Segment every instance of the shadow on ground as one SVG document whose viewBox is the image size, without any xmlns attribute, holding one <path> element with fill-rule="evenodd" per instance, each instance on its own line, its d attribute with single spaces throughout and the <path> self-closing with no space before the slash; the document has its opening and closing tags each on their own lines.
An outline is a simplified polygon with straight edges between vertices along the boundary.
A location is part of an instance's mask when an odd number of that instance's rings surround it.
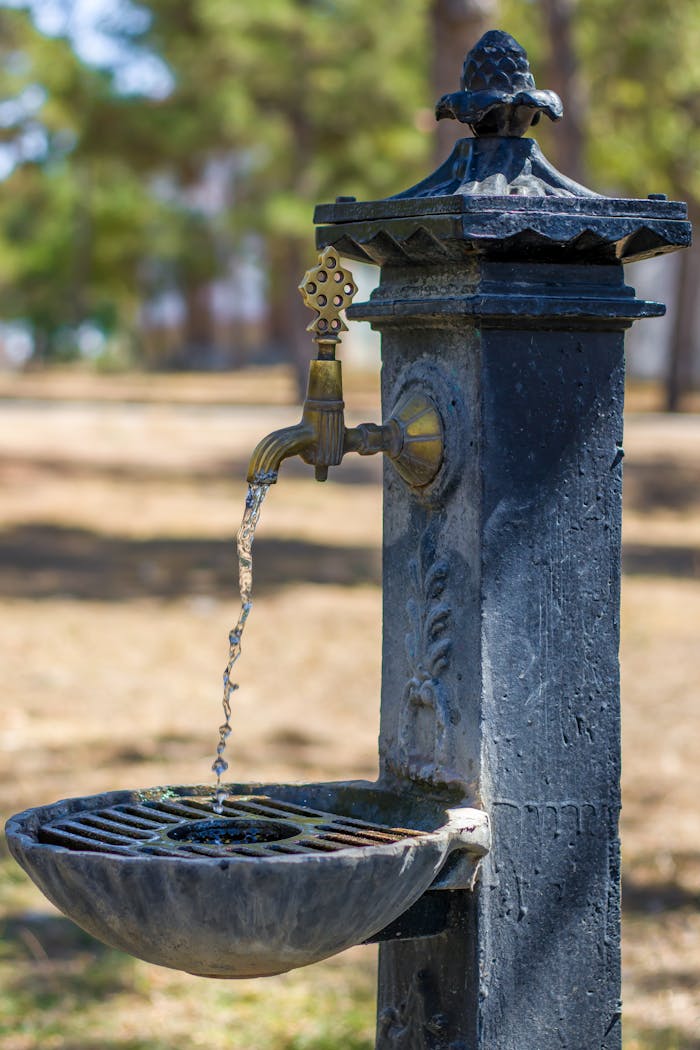
<svg viewBox="0 0 700 1050">
<path fill-rule="evenodd" d="M 632 876 L 622 876 L 622 907 L 625 914 L 652 915 L 689 908 L 695 910 L 700 909 L 700 892 L 688 888 L 678 881 L 673 880 L 645 881 L 638 881 Z"/>
<path fill-rule="evenodd" d="M 56 456 L 18 455 L 4 455 L 0 468 L 0 482 L 13 484 L 31 474 L 35 477 L 47 476 L 69 483 L 76 480 L 95 480 L 149 486 L 158 483 L 200 484 L 216 482 L 245 481 L 250 457 L 227 457 L 196 464 L 159 464 L 145 460 L 141 463 L 127 462 L 99 462 Z M 382 473 L 382 456 L 368 457 L 348 456 L 338 468 L 331 468 L 331 476 L 334 482 L 344 485 L 368 485 L 381 483 Z M 283 462 L 280 471 L 280 478 L 288 477 L 313 481 L 313 468 L 296 456 Z"/>
<path fill-rule="evenodd" d="M 649 461 L 633 461 L 625 460 L 624 473 L 624 492 L 626 509 L 642 512 L 656 510 L 666 510 L 682 513 L 690 512 L 700 507 L 700 467 L 696 464 L 681 462 L 671 457 Z"/>
<path fill-rule="evenodd" d="M 691 546 L 626 544 L 623 548 L 622 562 L 624 574 L 636 576 L 663 576 L 677 578 L 700 578 L 700 549 Z"/>
<path fill-rule="evenodd" d="M 140 540 L 106 536 L 82 529 L 46 525 L 19 526 L 0 535 L 0 594 L 5 597 L 36 599 L 56 597 L 110 601 L 121 601 L 141 597 L 174 598 L 200 594 L 231 597 L 237 577 L 234 542 L 229 539 L 157 539 Z M 381 553 L 373 547 L 341 547 L 304 541 L 260 538 L 256 543 L 255 588 L 257 594 L 291 583 L 333 584 L 339 585 L 380 584 L 381 575 Z"/>
<path fill-rule="evenodd" d="M 232 539 L 160 538 L 141 540 L 98 534 L 89 530 L 46 524 L 36 524 L 12 528 L 0 535 L 0 596 L 33 599 L 57 597 L 109 601 L 121 601 L 144 597 L 171 599 L 196 595 L 211 595 L 229 599 L 234 591 L 237 573 Z M 381 555 L 378 547 L 325 545 L 308 541 L 260 537 L 256 542 L 255 589 L 258 594 L 296 583 L 347 585 L 381 584 Z M 692 547 L 631 545 L 624 550 L 623 567 L 627 575 L 655 575 L 688 578 L 700 576 L 700 551 Z"/>
<path fill-rule="evenodd" d="M 120 774 L 131 767 L 140 778 L 146 775 L 165 781 L 174 764 L 201 763 L 202 776 L 206 777 L 209 765 L 204 760 L 214 750 L 211 731 L 203 730 L 186 736 L 168 735 L 150 735 L 137 741 L 123 740 L 46 744 L 40 750 L 27 753 L 23 763 L 23 777 L 42 777 L 44 785 L 59 784 L 59 790 L 65 791 L 65 779 L 76 769 L 84 768 L 88 764 L 106 774 L 110 769 Z M 302 777 L 317 767 L 319 759 L 334 742 L 325 736 L 286 727 L 272 728 L 252 742 L 240 737 L 236 745 L 236 758 L 239 763 L 252 764 L 260 761 L 262 747 L 266 761 L 293 764 L 297 776 Z M 11 799 L 17 771 L 5 769 L 0 764 L 0 799 Z M 371 761 L 357 766 L 356 773 L 370 777 L 374 775 L 374 765 Z"/>
<path fill-rule="evenodd" d="M 68 919 L 61 916 L 31 911 L 8 915 L 0 921 L 0 937 L 2 941 L 2 957 L 6 960 L 10 958 L 17 961 L 33 961 L 41 963 L 64 961 L 85 957 L 86 953 L 93 957 L 102 956 L 113 951 L 93 938 Z"/>
<path fill-rule="evenodd" d="M 134 960 L 94 939 L 66 918 L 34 912 L 7 915 L 0 923 L 0 967 L 4 972 L 3 995 L 18 1016 L 40 1016 L 40 1011 L 56 1009 L 79 1009 L 80 1004 L 105 1001 L 124 992 L 132 993 L 134 989 Z"/>
<path fill-rule="evenodd" d="M 47 455 L 38 456 L 33 453 L 27 455 L 7 454 L 0 465 L 0 482 L 13 483 L 29 474 L 44 475 L 65 480 L 94 480 L 120 482 L 145 486 L 167 482 L 194 484 L 245 479 L 249 456 L 228 456 L 195 464 L 157 464 L 146 459 L 142 462 L 102 462 Z M 625 509 L 640 513 L 663 510 L 679 513 L 691 513 L 700 507 L 700 466 L 668 458 L 649 461 L 626 460 L 624 470 Z M 347 456 L 338 468 L 332 468 L 331 475 L 333 481 L 342 485 L 358 485 L 377 484 L 381 481 L 383 465 L 381 456 L 364 457 Z M 280 477 L 313 480 L 313 469 L 296 456 L 282 463 Z"/>
</svg>

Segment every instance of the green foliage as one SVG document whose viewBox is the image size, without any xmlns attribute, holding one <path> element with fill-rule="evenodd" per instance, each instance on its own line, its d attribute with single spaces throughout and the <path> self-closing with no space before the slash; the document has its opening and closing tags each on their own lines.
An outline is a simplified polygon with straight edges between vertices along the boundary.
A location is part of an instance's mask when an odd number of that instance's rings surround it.
<svg viewBox="0 0 700 1050">
<path fill-rule="evenodd" d="M 700 7 L 692 0 L 639 0 L 629 5 L 612 4 L 609 0 L 590 0 L 580 8 L 580 43 L 582 60 L 588 73 L 590 105 L 589 124 L 590 130 L 589 147 L 591 166 L 606 183 L 633 195 L 645 195 L 651 190 L 683 198 L 700 199 L 700 69 L 697 58 L 700 48 Z"/>
<path fill-rule="evenodd" d="M 573 5 L 575 39 L 587 106 L 585 117 L 589 184 L 613 196 L 645 196 L 650 192 L 662 192 L 679 199 L 700 200 L 700 65 L 697 59 L 700 48 L 700 7 L 695 0 L 639 0 L 625 5 L 613 0 L 580 0 Z M 547 36 L 541 6 L 529 0 L 501 0 L 502 24 L 525 45 L 541 85 L 545 88 L 543 66 L 548 57 Z M 546 148 L 549 129 L 539 124 L 536 134 Z"/>
<path fill-rule="evenodd" d="M 17 165 L 0 187 L 0 310 L 3 320 L 24 319 L 31 323 L 42 354 L 70 357 L 71 331 L 88 319 L 108 331 L 128 321 L 138 302 L 136 271 L 142 261 L 156 211 L 152 195 L 115 144 L 111 152 L 87 149 L 92 127 L 109 128 L 114 101 L 108 76 L 85 66 L 77 58 L 66 41 L 44 37 L 33 29 L 24 11 L 1 12 L 3 72 L 0 88 L 4 100 L 20 100 L 29 89 L 45 99 L 30 120 L 19 120 L 6 127 L 5 147 L 15 151 Z M 44 149 L 27 159 L 23 153 L 23 138 L 29 125 L 44 137 Z"/>
<path fill-rule="evenodd" d="M 306 0 L 262 0 L 254 5 L 231 4 L 228 0 L 155 0 L 148 6 L 155 16 L 144 40 L 161 54 L 175 74 L 175 90 L 167 104 L 187 142 L 187 156 L 196 158 L 194 174 L 208 153 L 235 151 L 241 158 L 236 189 L 235 228 L 308 237 L 311 204 L 346 193 L 371 197 L 394 192 L 403 170 L 408 181 L 418 176 L 427 159 L 427 143 L 414 124 L 416 110 L 425 104 L 428 55 L 424 45 L 425 2 L 405 3 L 399 20 L 391 7 L 362 0 Z M 185 181 L 191 169 L 179 164 L 179 173 Z"/>
<path fill-rule="evenodd" d="M 425 46 L 426 0 L 411 0 L 398 18 L 391 7 L 364 0 L 263 0 L 253 5 L 217 0 L 155 0 L 143 5 L 151 21 L 120 43 L 159 54 L 173 74 L 174 88 L 165 100 L 119 95 L 110 74 L 82 64 L 66 40 L 41 36 L 24 10 L 1 11 L 6 72 L 0 76 L 0 100 L 18 97 L 27 86 L 39 86 L 46 99 L 32 119 L 47 137 L 44 154 L 22 163 L 0 187 L 0 311 L 4 319 L 28 318 L 48 355 L 57 356 L 63 333 L 89 318 L 105 329 L 133 331 L 139 301 L 163 287 L 177 287 L 186 294 L 225 268 L 237 241 L 252 232 L 276 240 L 309 238 L 313 203 L 349 192 L 359 197 L 383 196 L 420 177 L 428 160 L 427 138 L 415 127 L 415 112 L 426 103 L 428 55 Z M 209 162 L 234 157 L 228 207 L 207 210 L 193 195 Z M 4 138 L 21 139 L 22 127 L 3 129 Z"/>
<path fill-rule="evenodd" d="M 39 34 L 26 10 L 0 8 L 0 156 L 14 155 L 17 169 L 0 186 L 0 316 L 30 321 L 45 355 L 64 353 L 79 325 L 86 320 L 134 339 L 140 303 L 164 288 L 178 288 L 186 298 L 222 270 L 251 232 L 275 245 L 269 262 L 300 258 L 282 242 L 309 242 L 313 204 L 342 194 L 371 199 L 393 193 L 423 176 L 429 165 L 430 140 L 418 127 L 417 115 L 433 100 L 429 83 L 428 0 L 411 0 L 400 7 L 364 0 L 259 0 L 252 5 L 221 0 L 153 0 L 138 5 L 150 15 L 136 30 L 116 27 L 123 47 L 158 54 L 173 75 L 173 89 L 164 99 L 119 94 L 110 71 L 91 68 L 77 57 L 68 40 Z M 613 194 L 643 195 L 652 190 L 700 200 L 700 7 L 692 0 L 642 0 L 621 6 L 614 0 L 588 0 L 575 6 L 575 31 L 589 106 L 587 148 L 591 185 Z M 544 87 L 547 39 L 542 6 L 532 0 L 501 0 L 499 23 L 523 42 Z M 211 162 L 230 164 L 222 203 L 207 208 L 195 191 Z M 550 128 L 539 125 L 538 136 L 547 151 Z M 297 273 L 279 277 L 296 284 Z"/>
</svg>

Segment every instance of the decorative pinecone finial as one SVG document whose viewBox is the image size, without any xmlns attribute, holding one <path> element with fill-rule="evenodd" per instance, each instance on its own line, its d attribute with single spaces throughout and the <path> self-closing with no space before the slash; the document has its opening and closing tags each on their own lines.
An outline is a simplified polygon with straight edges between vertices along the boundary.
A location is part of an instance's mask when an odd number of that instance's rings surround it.
<svg viewBox="0 0 700 1050">
<path fill-rule="evenodd" d="M 436 105 L 436 119 L 450 118 L 468 124 L 477 137 L 488 136 L 520 137 L 539 120 L 542 111 L 553 120 L 561 119 L 564 108 L 556 92 L 536 89 L 525 51 L 511 35 L 499 30 L 492 30 L 483 35 L 466 57 L 461 78 L 461 91 L 443 96 Z"/>
</svg>

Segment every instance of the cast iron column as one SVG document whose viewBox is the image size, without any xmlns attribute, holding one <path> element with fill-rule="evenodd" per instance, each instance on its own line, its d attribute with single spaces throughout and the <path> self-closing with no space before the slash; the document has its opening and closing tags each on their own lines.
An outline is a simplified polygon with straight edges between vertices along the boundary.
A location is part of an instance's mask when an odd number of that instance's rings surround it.
<svg viewBox="0 0 700 1050">
<path fill-rule="evenodd" d="M 444 935 L 381 945 L 377 1048 L 399 1050 L 612 1050 L 620 1047 L 619 886 L 619 694 L 618 659 L 624 330 L 637 318 L 662 314 L 662 306 L 638 300 L 624 282 L 622 262 L 674 249 L 690 242 L 685 206 L 660 199 L 624 201 L 599 197 L 554 171 L 532 140 L 519 137 L 536 114 L 562 115 L 554 94 L 536 91 L 522 50 L 507 34 L 491 33 L 470 54 L 461 91 L 440 101 L 437 112 L 469 122 L 478 137 L 463 140 L 436 174 L 393 200 L 323 206 L 317 211 L 318 243 L 381 266 L 381 282 L 369 301 L 348 311 L 382 331 L 384 417 L 413 382 L 432 393 L 445 419 L 447 450 L 440 477 L 421 495 L 412 494 L 388 463 L 385 470 L 383 683 L 380 745 L 382 777 L 407 791 L 452 788 L 491 814 L 494 842 L 473 892 L 455 892 L 452 924 Z"/>
</svg>

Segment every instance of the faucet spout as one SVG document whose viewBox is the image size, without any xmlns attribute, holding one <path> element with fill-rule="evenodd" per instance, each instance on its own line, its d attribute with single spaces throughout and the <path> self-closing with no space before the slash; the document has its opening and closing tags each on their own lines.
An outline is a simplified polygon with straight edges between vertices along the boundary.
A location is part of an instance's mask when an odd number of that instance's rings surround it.
<svg viewBox="0 0 700 1050">
<path fill-rule="evenodd" d="M 297 454 L 306 462 L 314 466 L 317 480 L 326 480 L 329 466 L 339 465 L 343 455 L 344 421 L 342 393 L 341 364 L 334 359 L 315 359 L 310 362 L 308 385 L 300 423 L 274 432 L 262 439 L 252 454 L 248 471 L 248 483 L 264 480 L 274 484 L 282 461 Z"/>
<path fill-rule="evenodd" d="M 313 427 L 303 421 L 298 424 L 280 429 L 269 434 L 260 441 L 252 453 L 249 463 L 247 478 L 249 484 L 261 483 L 272 484 L 276 482 L 281 463 L 286 459 L 305 452 L 313 445 L 316 436 Z"/>
</svg>

